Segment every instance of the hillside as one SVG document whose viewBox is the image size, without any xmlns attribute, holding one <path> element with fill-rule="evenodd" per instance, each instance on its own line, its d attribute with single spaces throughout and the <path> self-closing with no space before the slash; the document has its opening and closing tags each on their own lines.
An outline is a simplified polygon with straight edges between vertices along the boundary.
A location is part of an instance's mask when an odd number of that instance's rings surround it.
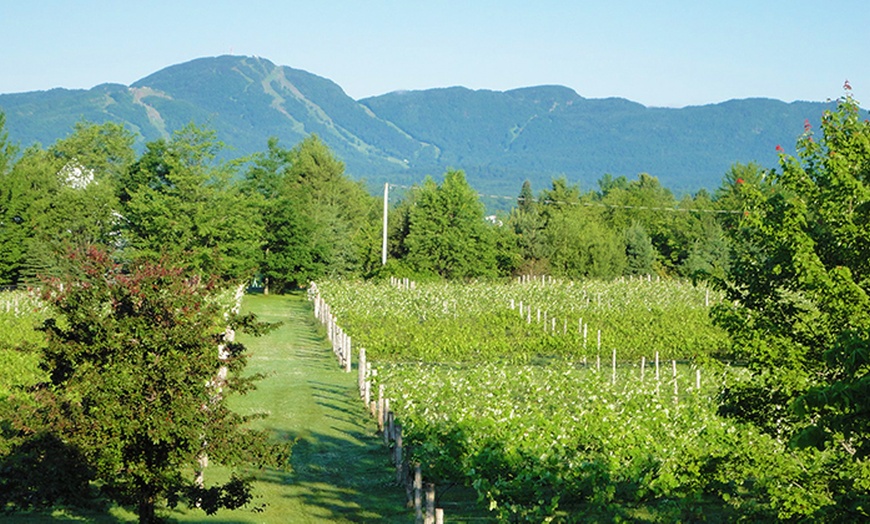
<svg viewBox="0 0 870 524">
<path fill-rule="evenodd" d="M 47 146 L 70 132 L 77 121 L 119 121 L 140 136 L 139 144 L 167 135 L 190 121 L 213 128 L 230 148 L 226 155 L 236 157 L 264 150 L 269 136 L 275 136 L 288 148 L 310 133 L 317 133 L 347 165 L 348 173 L 376 185 L 388 181 L 405 185 L 421 180 L 425 174 L 439 175 L 449 168 L 465 169 L 470 182 L 481 191 L 513 195 L 527 178 L 536 190 L 546 187 L 552 177 L 564 175 L 588 190 L 606 173 L 633 178 L 642 171 L 658 177 L 664 185 L 678 192 L 717 187 L 723 174 L 734 163 L 756 161 L 766 166 L 775 166 L 777 144 L 790 149 L 807 119 L 817 125 L 825 103 L 749 99 L 677 109 L 648 107 L 619 98 L 588 99 L 563 86 L 537 86 L 501 92 L 457 87 L 385 94 L 357 101 L 346 95 L 340 86 L 325 78 L 255 57 L 223 56 L 199 59 L 168 67 L 127 86 L 106 83 L 87 90 L 58 90 L 0 95 L 0 109 L 6 113 L 10 138 L 24 146 L 37 142 Z"/>
<path fill-rule="evenodd" d="M 565 175 L 589 189 L 605 173 L 633 177 L 642 171 L 657 176 L 668 187 L 679 190 L 695 190 L 700 187 L 715 188 L 732 163 L 755 161 L 772 167 L 776 162 L 776 145 L 792 146 L 802 130 L 805 118 L 817 122 L 826 104 L 799 102 L 789 104 L 769 99 L 735 100 L 719 104 L 678 109 L 650 108 L 622 99 L 585 99 L 566 87 L 542 86 L 502 92 L 474 91 L 462 88 L 440 89 L 407 93 L 399 92 L 362 100 L 373 112 L 394 123 L 416 139 L 431 143 L 444 152 L 440 159 L 444 165 L 462 166 L 477 185 L 488 179 L 505 178 L 516 188 L 516 180 Z"/>
</svg>

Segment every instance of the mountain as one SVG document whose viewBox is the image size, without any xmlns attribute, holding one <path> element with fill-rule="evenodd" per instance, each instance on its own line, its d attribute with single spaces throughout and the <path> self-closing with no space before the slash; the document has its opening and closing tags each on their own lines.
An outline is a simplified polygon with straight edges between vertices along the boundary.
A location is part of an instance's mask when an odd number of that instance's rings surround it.
<svg viewBox="0 0 870 524">
<path fill-rule="evenodd" d="M 671 189 L 692 191 L 701 187 L 716 188 L 724 173 L 736 162 L 756 161 L 772 168 L 777 162 L 776 145 L 793 146 L 806 118 L 818 123 L 822 112 L 829 104 L 802 102 L 788 103 L 767 99 L 733 100 L 725 103 L 677 109 L 651 108 L 623 99 L 587 99 L 562 86 L 539 86 L 502 92 L 482 91 L 454 88 L 392 93 L 359 101 L 381 117 L 392 122 L 416 139 L 432 144 L 442 153 L 439 159 L 442 164 L 464 168 L 472 181 L 504 179 L 515 189 L 524 178 L 532 180 L 564 174 L 588 190 L 605 173 L 634 177 L 643 171 L 657 177 Z"/>
<path fill-rule="evenodd" d="M 460 87 L 414 91 L 399 91 L 357 101 L 346 95 L 339 85 L 322 77 L 255 57 L 222 56 L 199 59 L 168 67 L 127 86 L 106 83 L 87 90 L 56 90 L 0 95 L 0 109 L 6 113 L 10 137 L 25 146 L 37 142 L 47 145 L 68 134 L 78 121 L 120 121 L 139 136 L 139 145 L 164 136 L 192 121 L 216 130 L 219 139 L 231 147 L 227 155 L 235 157 L 265 150 L 268 137 L 275 136 L 288 148 L 312 132 L 318 134 L 346 164 L 350 175 L 367 179 L 374 187 L 386 181 L 403 185 L 419 181 L 427 174 L 438 176 L 449 168 L 463 169 L 478 190 L 510 196 L 517 193 L 524 179 L 530 179 L 537 190 L 548 186 L 552 177 L 563 175 L 589 190 L 605 174 L 634 178 L 639 172 L 649 173 L 676 192 L 718 187 L 723 175 L 733 163 L 756 161 L 771 168 L 777 164 L 776 145 L 791 149 L 807 118 L 817 127 L 821 114 L 831 103 L 799 102 L 789 103 L 768 99 L 749 99 L 676 109 L 647 107 L 621 98 L 588 99 L 563 86 L 539 86 L 506 91 L 472 90 Z"/>
<path fill-rule="evenodd" d="M 285 147 L 290 147 L 311 133 L 316 133 L 346 162 L 349 172 L 360 177 L 406 170 L 408 163 L 435 156 L 432 147 L 415 141 L 393 125 L 377 117 L 369 109 L 348 97 L 338 85 L 326 79 L 301 70 L 278 66 L 262 58 L 222 56 L 215 58 L 204 58 L 166 68 L 127 86 L 107 84 L 88 90 L 54 89 L 50 91 L 0 95 L 0 109 L 6 113 L 10 136 L 23 144 L 37 143 L 50 144 L 69 133 L 77 122 L 83 120 L 94 122 L 120 121 L 142 137 L 140 143 L 168 135 L 191 121 L 215 129 L 220 140 L 232 148 L 227 154 L 237 156 L 263 151 L 270 136 L 277 136 Z"/>
</svg>

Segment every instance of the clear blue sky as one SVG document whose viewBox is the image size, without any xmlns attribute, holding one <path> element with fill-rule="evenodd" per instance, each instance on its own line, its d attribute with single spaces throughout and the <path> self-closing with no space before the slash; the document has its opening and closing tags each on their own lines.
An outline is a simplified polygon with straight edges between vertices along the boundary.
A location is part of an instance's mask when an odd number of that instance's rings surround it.
<svg viewBox="0 0 870 524">
<path fill-rule="evenodd" d="M 870 103 L 870 6 L 863 0 L 831 2 L 796 0 L 659 0 L 655 1 L 507 0 L 310 0 L 304 1 L 224 0 L 103 0 L 0 0 L 0 94 L 54 88 L 89 88 L 104 82 L 129 84 L 164 67 L 200 57 L 226 54 L 253 55 L 329 78 L 339 84 L 352 97 L 361 98 L 397 90 L 454 86 L 501 90 L 543 84 L 562 84 L 589 98 L 619 96 L 651 106 L 677 107 L 751 97 L 820 101 L 841 96 L 844 80 L 849 79 L 855 96 L 865 107 Z"/>
</svg>

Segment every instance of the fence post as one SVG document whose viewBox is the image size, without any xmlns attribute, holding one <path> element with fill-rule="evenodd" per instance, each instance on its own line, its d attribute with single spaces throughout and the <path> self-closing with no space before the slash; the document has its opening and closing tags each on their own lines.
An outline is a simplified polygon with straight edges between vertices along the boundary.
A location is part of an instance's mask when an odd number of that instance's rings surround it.
<svg viewBox="0 0 870 524">
<path fill-rule="evenodd" d="M 612 352 L 612 384 L 614 384 L 615 386 L 616 380 L 616 349 L 614 348 Z"/>
<path fill-rule="evenodd" d="M 426 510 L 424 524 L 434 524 L 435 520 L 435 484 L 431 483 L 427 483 L 425 487 Z"/>
<path fill-rule="evenodd" d="M 422 473 L 420 464 L 415 464 L 414 481 L 413 486 L 415 514 L 415 522 L 418 524 L 423 524 L 422 499 Z"/>
<path fill-rule="evenodd" d="M 360 396 L 364 397 L 365 392 L 366 372 L 366 353 L 365 348 L 361 347 L 359 350 L 358 373 L 358 387 L 360 392 Z"/>
<path fill-rule="evenodd" d="M 384 394 L 384 385 L 380 383 L 378 393 L 377 408 L 377 412 L 378 432 L 383 432 L 384 430 L 385 415 L 384 410 L 385 401 Z"/>
<path fill-rule="evenodd" d="M 394 452 L 394 462 L 396 466 L 396 481 L 398 485 L 402 485 L 405 482 L 403 452 L 402 431 L 402 424 L 396 424 L 396 444 Z"/>
</svg>

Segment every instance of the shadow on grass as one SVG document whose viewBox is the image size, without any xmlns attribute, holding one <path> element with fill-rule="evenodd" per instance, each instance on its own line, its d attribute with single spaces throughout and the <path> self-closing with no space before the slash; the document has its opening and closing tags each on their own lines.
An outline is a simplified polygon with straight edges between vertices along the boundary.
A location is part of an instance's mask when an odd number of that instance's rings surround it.
<svg viewBox="0 0 870 524">
<path fill-rule="evenodd" d="M 56 509 L 39 512 L 19 512 L 8 514 L 0 513 L 0 522 L 12 524 L 42 524 L 85 523 L 114 524 L 136 522 L 135 518 L 127 519 L 123 519 L 106 513 L 72 508 L 68 509 Z"/>
<path fill-rule="evenodd" d="M 296 443 L 293 449 L 290 472 L 267 471 L 257 477 L 259 481 L 292 486 L 284 496 L 294 500 L 298 505 L 306 508 L 311 518 L 325 521 L 374 522 L 409 522 L 413 514 L 406 508 L 404 490 L 395 484 L 395 469 L 390 463 L 387 451 L 375 436 L 358 431 L 344 431 L 339 437 L 320 433 L 308 433 Z M 285 436 L 292 437 L 285 432 L 280 432 Z"/>
</svg>

